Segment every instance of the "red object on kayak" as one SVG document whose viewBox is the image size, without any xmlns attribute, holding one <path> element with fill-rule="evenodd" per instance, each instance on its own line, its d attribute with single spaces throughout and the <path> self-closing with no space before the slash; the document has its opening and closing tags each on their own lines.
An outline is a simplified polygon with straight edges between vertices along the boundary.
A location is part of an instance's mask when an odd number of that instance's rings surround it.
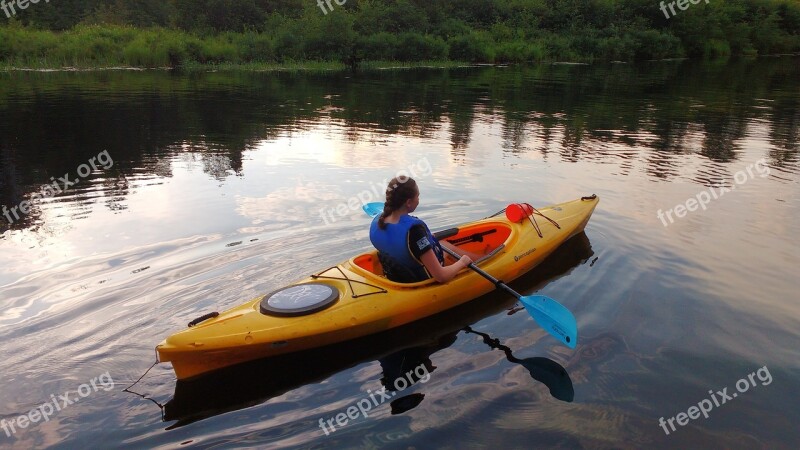
<svg viewBox="0 0 800 450">
<path fill-rule="evenodd" d="M 511 221 L 516 223 L 520 222 L 533 213 L 533 208 L 530 204 L 524 203 L 516 203 L 514 204 L 509 204 L 506 209 L 506 217 Z"/>
</svg>

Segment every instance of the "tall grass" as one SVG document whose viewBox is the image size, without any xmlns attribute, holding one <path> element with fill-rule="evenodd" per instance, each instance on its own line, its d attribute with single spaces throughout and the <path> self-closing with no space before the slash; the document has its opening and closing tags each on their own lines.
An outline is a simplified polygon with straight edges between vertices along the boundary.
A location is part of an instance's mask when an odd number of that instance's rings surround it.
<svg viewBox="0 0 800 450">
<path fill-rule="evenodd" d="M 242 33 L 225 33 L 214 36 L 200 37 L 183 31 L 160 28 L 139 29 L 127 26 L 107 25 L 81 25 L 64 32 L 54 32 L 16 26 L 0 27 L 0 62 L 6 66 L 38 68 L 59 67 L 95 67 L 124 66 L 149 68 L 162 67 L 178 67 L 188 63 L 203 64 L 239 64 L 253 62 L 270 62 L 275 60 L 273 40 L 268 36 L 252 32 Z"/>
<path fill-rule="evenodd" d="M 685 20 L 670 28 L 650 28 L 643 22 L 622 26 L 588 27 L 562 32 L 531 27 L 523 28 L 499 22 L 482 29 L 469 27 L 459 20 L 449 19 L 429 31 L 397 29 L 391 32 L 376 28 L 369 30 L 341 8 L 325 17 L 314 10 L 299 18 L 271 18 L 271 29 L 263 31 L 192 32 L 162 27 L 139 28 L 122 25 L 97 25 L 81 24 L 62 32 L 42 30 L 12 22 L 0 27 L 0 67 L 53 68 L 67 67 L 86 68 L 122 66 L 147 68 L 215 66 L 263 68 L 288 67 L 350 67 L 376 61 L 405 64 L 427 61 L 453 61 L 477 63 L 498 63 L 560 60 L 579 62 L 654 59 L 690 56 L 725 58 L 729 56 L 800 51 L 800 31 L 786 31 L 787 24 L 800 23 L 800 9 L 785 9 L 753 20 L 761 26 L 756 34 L 746 30 L 736 33 L 706 32 L 705 12 L 698 8 L 683 15 Z"/>
</svg>

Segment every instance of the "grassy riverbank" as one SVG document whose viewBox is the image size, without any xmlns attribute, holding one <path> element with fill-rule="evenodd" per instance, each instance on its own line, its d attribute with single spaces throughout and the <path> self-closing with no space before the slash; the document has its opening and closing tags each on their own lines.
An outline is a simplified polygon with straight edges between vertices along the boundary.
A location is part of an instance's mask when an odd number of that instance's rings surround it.
<svg viewBox="0 0 800 450">
<path fill-rule="evenodd" d="M 215 8 L 208 0 L 161 2 L 161 15 L 142 16 L 143 9 L 127 11 L 124 2 L 113 8 L 67 1 L 39 6 L 0 27 L 0 67 L 30 68 L 171 67 L 223 66 L 262 69 L 288 68 L 333 69 L 367 65 L 375 67 L 377 61 L 392 61 L 388 65 L 443 61 L 436 66 L 453 61 L 488 63 L 546 61 L 628 61 L 663 58 L 749 56 L 800 51 L 800 3 L 784 0 L 730 0 L 724 3 L 693 4 L 667 20 L 655 2 L 638 0 L 569 2 L 565 0 L 471 0 L 460 6 L 437 0 L 402 0 L 379 2 L 353 0 L 325 14 L 312 2 L 273 2 L 270 10 L 259 9 L 257 1 L 247 13 L 236 14 L 241 2 Z M 73 24 L 57 14 L 72 7 Z"/>
<path fill-rule="evenodd" d="M 140 67 L 144 68 L 216 66 L 228 68 L 236 67 L 259 70 L 282 69 L 341 69 L 347 67 L 347 57 L 340 52 L 334 58 L 310 57 L 303 50 L 277 52 L 275 40 L 267 34 L 254 32 L 227 32 L 206 36 L 201 36 L 183 31 L 160 28 L 140 29 L 128 26 L 106 25 L 82 25 L 63 32 L 17 27 L 0 28 L 0 67 L 41 69 L 71 67 L 80 69 L 102 67 Z M 373 52 L 368 55 L 376 58 L 366 62 L 359 56 L 359 66 L 377 67 L 433 65 L 446 67 L 463 63 L 449 60 L 446 44 L 437 41 L 432 49 L 399 50 L 385 53 Z"/>
</svg>

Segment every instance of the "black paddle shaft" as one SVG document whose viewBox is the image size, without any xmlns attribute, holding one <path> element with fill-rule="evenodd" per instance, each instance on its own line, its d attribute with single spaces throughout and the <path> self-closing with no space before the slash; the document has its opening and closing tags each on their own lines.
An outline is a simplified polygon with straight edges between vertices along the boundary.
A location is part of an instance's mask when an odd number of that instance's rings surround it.
<svg viewBox="0 0 800 450">
<path fill-rule="evenodd" d="M 476 272 L 491 282 L 497 287 L 503 289 L 512 295 L 519 300 L 522 296 L 508 286 L 502 281 L 498 280 L 492 276 L 476 266 L 474 263 L 470 263 L 468 267 Z M 443 245 L 439 246 L 446 252 L 453 257 L 457 259 L 462 257 L 456 253 Z"/>
</svg>

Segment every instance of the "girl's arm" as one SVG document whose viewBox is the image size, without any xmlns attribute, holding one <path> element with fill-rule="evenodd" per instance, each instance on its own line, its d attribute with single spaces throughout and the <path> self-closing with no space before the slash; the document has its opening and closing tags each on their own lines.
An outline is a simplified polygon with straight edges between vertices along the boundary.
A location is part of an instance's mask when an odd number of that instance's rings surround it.
<svg viewBox="0 0 800 450">
<path fill-rule="evenodd" d="M 423 254 L 420 259 L 423 264 L 436 281 L 441 283 L 445 283 L 453 279 L 460 271 L 468 266 L 473 260 L 467 255 L 462 256 L 460 260 L 449 266 L 443 266 L 442 267 L 431 248 Z"/>
<path fill-rule="evenodd" d="M 464 250 L 464 249 L 454 245 L 444 240 L 439 241 L 440 245 L 441 245 L 460 255 L 466 255 L 470 257 L 473 262 L 479 259 L 484 255 Z"/>
</svg>

